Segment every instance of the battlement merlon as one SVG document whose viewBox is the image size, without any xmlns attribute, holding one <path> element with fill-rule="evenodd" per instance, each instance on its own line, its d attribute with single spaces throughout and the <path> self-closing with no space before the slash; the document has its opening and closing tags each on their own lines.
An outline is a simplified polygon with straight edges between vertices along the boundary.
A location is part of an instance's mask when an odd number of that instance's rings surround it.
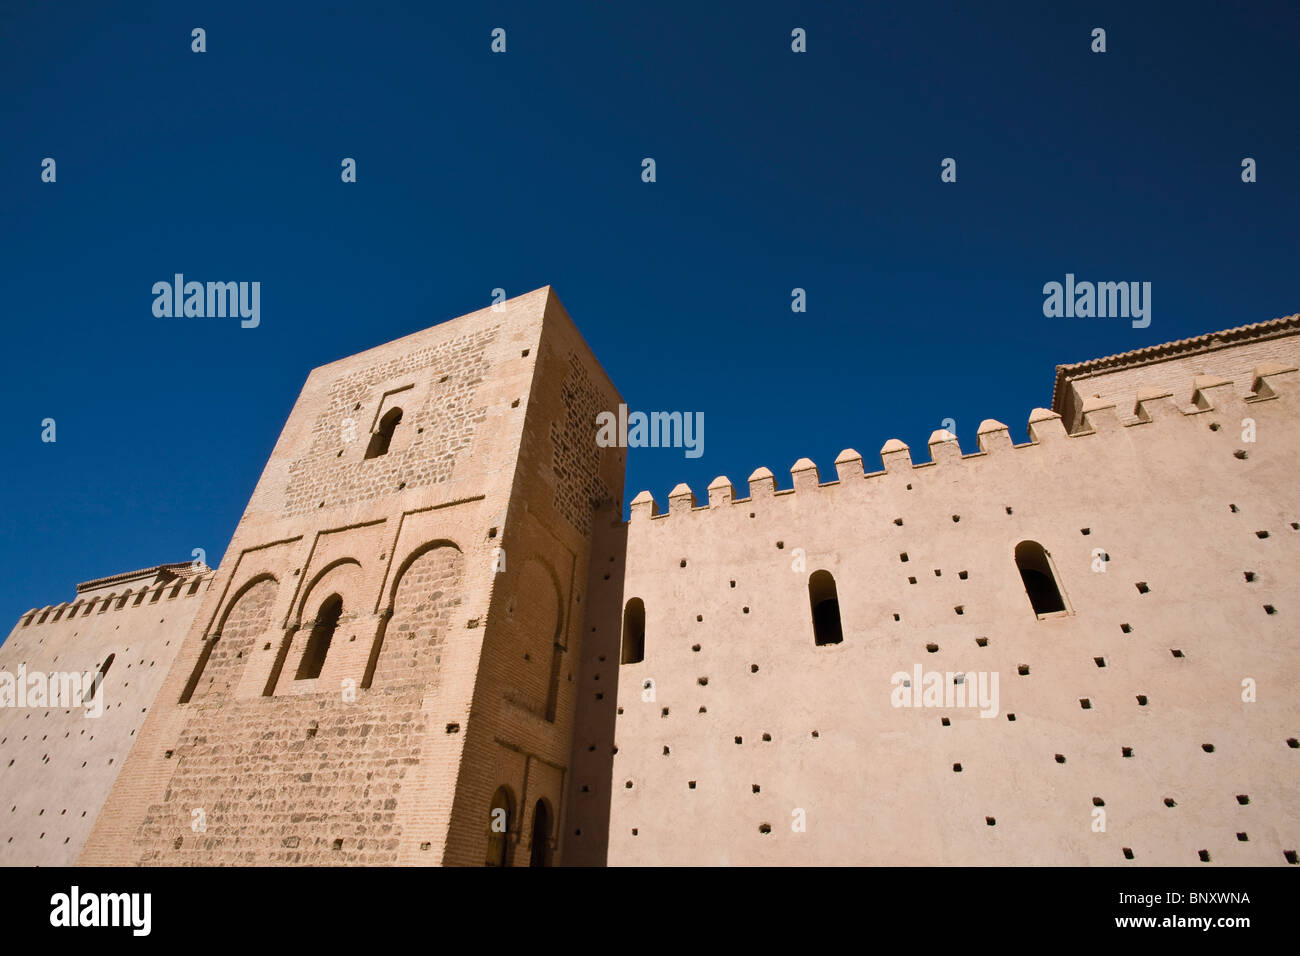
<svg viewBox="0 0 1300 956">
<path fill-rule="evenodd" d="M 983 420 L 977 430 L 978 451 L 963 455 L 957 437 L 947 430 L 937 430 L 929 437 L 930 462 L 913 463 L 908 445 L 898 439 L 889 439 L 880 449 L 882 470 L 865 474 L 862 457 L 854 449 L 845 449 L 835 459 L 837 479 L 822 483 L 815 462 L 802 457 L 791 468 L 793 488 L 777 492 L 773 471 L 761 466 L 748 477 L 749 497 L 739 499 L 729 478 L 721 475 L 709 483 L 707 504 L 699 506 L 692 488 L 681 482 L 670 492 L 668 513 L 661 513 L 653 494 L 643 489 L 630 503 L 632 522 L 724 507 L 734 503 L 749 503 L 779 495 L 805 493 L 862 479 L 872 480 L 909 473 L 918 468 L 943 467 L 1006 450 L 1017 451 L 1091 436 L 1097 433 L 1239 407 L 1275 399 L 1281 391 L 1300 391 L 1300 368 L 1270 361 L 1255 367 L 1247 377 L 1248 385 L 1212 374 L 1194 377 L 1190 404 L 1179 406 L 1171 389 L 1160 387 L 1142 387 L 1122 404 L 1110 397 L 1091 397 L 1080 403 L 1080 427 L 1068 432 L 1061 414 L 1047 409 L 1033 409 L 1028 419 L 1029 442 L 1015 446 L 1006 425 L 993 419 Z M 1132 408 L 1131 414 L 1120 416 L 1119 408 Z"/>
</svg>

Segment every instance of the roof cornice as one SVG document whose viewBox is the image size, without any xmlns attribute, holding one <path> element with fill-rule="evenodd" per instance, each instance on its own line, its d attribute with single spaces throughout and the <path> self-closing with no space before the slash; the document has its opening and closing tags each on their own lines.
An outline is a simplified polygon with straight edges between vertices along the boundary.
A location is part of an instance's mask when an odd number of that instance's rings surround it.
<svg viewBox="0 0 1300 956">
<path fill-rule="evenodd" d="M 77 594 L 126 581 L 147 577 L 160 577 L 167 580 L 194 574 L 201 574 L 211 570 L 206 565 L 188 561 L 160 565 L 103 577 L 78 584 L 76 590 Z"/>
<path fill-rule="evenodd" d="M 1245 342 L 1265 340 L 1300 332 L 1300 313 L 1146 347 L 1126 352 L 1071 364 L 1058 365 L 1056 369 L 1052 408 L 1059 412 L 1066 383 L 1100 373 L 1143 366 L 1199 353 L 1206 353 Z"/>
</svg>

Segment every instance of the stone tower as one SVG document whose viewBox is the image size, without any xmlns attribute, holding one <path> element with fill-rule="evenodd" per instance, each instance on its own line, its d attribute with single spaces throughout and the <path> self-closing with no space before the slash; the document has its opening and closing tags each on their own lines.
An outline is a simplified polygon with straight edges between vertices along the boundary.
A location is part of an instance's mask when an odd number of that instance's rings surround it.
<svg viewBox="0 0 1300 956">
<path fill-rule="evenodd" d="M 623 452 L 596 447 L 590 425 L 598 411 L 618 407 L 618 394 L 549 287 L 313 370 L 309 377 L 81 855 L 82 864 L 520 864 L 552 862 L 560 848 L 593 517 L 598 506 L 622 500 Z"/>
</svg>

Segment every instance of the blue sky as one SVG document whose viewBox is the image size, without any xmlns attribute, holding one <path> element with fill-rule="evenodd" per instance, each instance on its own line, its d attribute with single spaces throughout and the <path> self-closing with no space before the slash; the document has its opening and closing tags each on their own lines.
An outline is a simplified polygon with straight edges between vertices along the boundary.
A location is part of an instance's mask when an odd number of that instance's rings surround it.
<svg viewBox="0 0 1300 956">
<path fill-rule="evenodd" d="M 999 418 L 1023 441 L 1029 409 L 1050 403 L 1054 366 L 1299 311 L 1300 141 L 1294 49 L 1300 21 L 1295 4 L 1200 4 L 526 3 L 508 4 L 46 3 L 7 0 L 0 13 L 0 299 L 7 354 L 0 411 L 7 504 L 0 518 L 0 633 L 26 609 L 71 599 L 76 581 L 224 549 L 310 368 L 487 305 L 495 287 L 514 295 L 551 283 L 633 409 L 704 412 L 705 455 L 655 448 L 630 452 L 628 495 L 689 482 L 699 495 L 718 473 L 739 484 L 761 464 L 789 486 L 789 465 L 807 455 L 828 475 L 841 448 L 857 447 L 871 470 L 886 438 L 901 437 L 921 460 L 929 433 L 951 417 L 966 451 L 982 418 Z M 153 317 L 151 286 L 177 272 L 196 279 L 261 281 L 261 324 Z M 1085 280 L 1152 282 L 1151 326 L 1136 330 L 1124 319 L 1044 318 L 1042 286 L 1070 272 Z M 358 182 L 340 183 L 341 158 L 357 159 Z M 1241 182 L 1242 157 L 1258 161 L 1258 183 Z M 1092 28 L 1107 29 L 1107 53 L 1090 52 Z M 957 183 L 940 183 L 942 158 L 957 160 Z M 191 28 L 207 30 L 207 53 L 191 53 Z M 792 288 L 807 290 L 807 313 L 791 313 Z M 489 51 L 494 27 L 506 29 L 507 53 Z M 57 183 L 41 183 L 43 158 L 57 160 Z M 641 182 L 642 158 L 656 159 L 657 183 Z M 793 28 L 807 30 L 807 53 L 790 51 Z M 40 441 L 44 418 L 56 419 L 57 442 Z"/>
</svg>

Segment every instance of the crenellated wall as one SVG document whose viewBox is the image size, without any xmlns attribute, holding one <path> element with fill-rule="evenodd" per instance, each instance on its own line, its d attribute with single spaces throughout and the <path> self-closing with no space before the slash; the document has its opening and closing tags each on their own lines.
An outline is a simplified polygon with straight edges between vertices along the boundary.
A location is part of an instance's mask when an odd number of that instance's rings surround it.
<svg viewBox="0 0 1300 956">
<path fill-rule="evenodd" d="M 967 450 L 946 430 L 931 435 L 926 463 L 891 439 L 870 466 L 851 448 L 836 457 L 833 477 L 800 458 L 788 484 L 759 467 L 741 490 L 722 475 L 700 493 L 678 484 L 663 507 L 643 491 L 622 520 L 625 451 L 595 443 L 595 415 L 619 407 L 621 397 L 549 287 L 318 368 L 309 375 L 218 568 L 173 564 L 84 583 L 74 602 L 27 612 L 0 650 L 0 704 L 6 670 L 104 672 L 97 719 L 71 709 L 0 706 L 0 864 L 363 865 L 1288 864 L 1300 848 L 1300 668 L 1294 646 L 1300 552 L 1300 503 L 1293 464 L 1300 455 L 1300 316 L 1059 367 L 1052 410 L 1034 410 L 1023 445 L 998 421 L 983 421 Z"/>
<path fill-rule="evenodd" d="M 82 698 L 83 706 L 56 706 L 47 683 L 41 700 L 26 694 L 21 707 L 0 689 L 0 865 L 72 865 L 81 850 L 191 624 L 213 574 L 202 564 L 171 564 L 79 584 L 75 601 L 30 611 L 21 618 L 0 648 L 0 674 L 14 678 L 71 674 L 94 675 L 109 665 L 93 695 Z"/>
<path fill-rule="evenodd" d="M 930 437 L 930 462 L 914 463 L 907 445 L 892 439 L 881 450 L 881 469 L 866 474 L 861 456 L 847 449 L 826 482 L 807 458 L 793 465 L 791 487 L 779 488 L 766 467 L 750 475 L 747 498 L 720 476 L 701 498 L 679 484 L 663 513 L 648 492 L 632 500 L 630 524 L 608 527 L 593 554 L 593 567 L 626 567 L 620 576 L 593 580 L 572 795 L 574 827 L 597 835 L 571 862 L 623 865 L 898 864 L 1201 864 L 1283 864 L 1300 843 L 1300 702 L 1293 692 L 1300 674 L 1294 647 L 1300 520 L 1294 462 L 1300 453 L 1300 371 L 1274 363 L 1254 368 L 1247 381 L 1184 376 L 1176 363 L 1166 380 L 1122 401 L 1094 399 L 1084 404 L 1080 429 L 1068 436 L 1059 414 L 1041 409 L 1029 416 L 1030 443 L 1015 446 L 1002 423 L 984 421 L 968 454 L 947 431 Z M 942 698 L 934 708 L 893 706 L 903 678 L 915 681 L 918 667 L 945 690 L 999 678 L 996 716 Z M 1028 540 L 1043 546 L 1064 598 L 1065 611 L 1036 614 L 1016 562 L 1017 545 Z M 834 576 L 843 641 L 816 644 L 809 580 L 819 570 Z M 634 598 L 644 602 L 644 660 L 619 664 L 624 609 Z"/>
</svg>

